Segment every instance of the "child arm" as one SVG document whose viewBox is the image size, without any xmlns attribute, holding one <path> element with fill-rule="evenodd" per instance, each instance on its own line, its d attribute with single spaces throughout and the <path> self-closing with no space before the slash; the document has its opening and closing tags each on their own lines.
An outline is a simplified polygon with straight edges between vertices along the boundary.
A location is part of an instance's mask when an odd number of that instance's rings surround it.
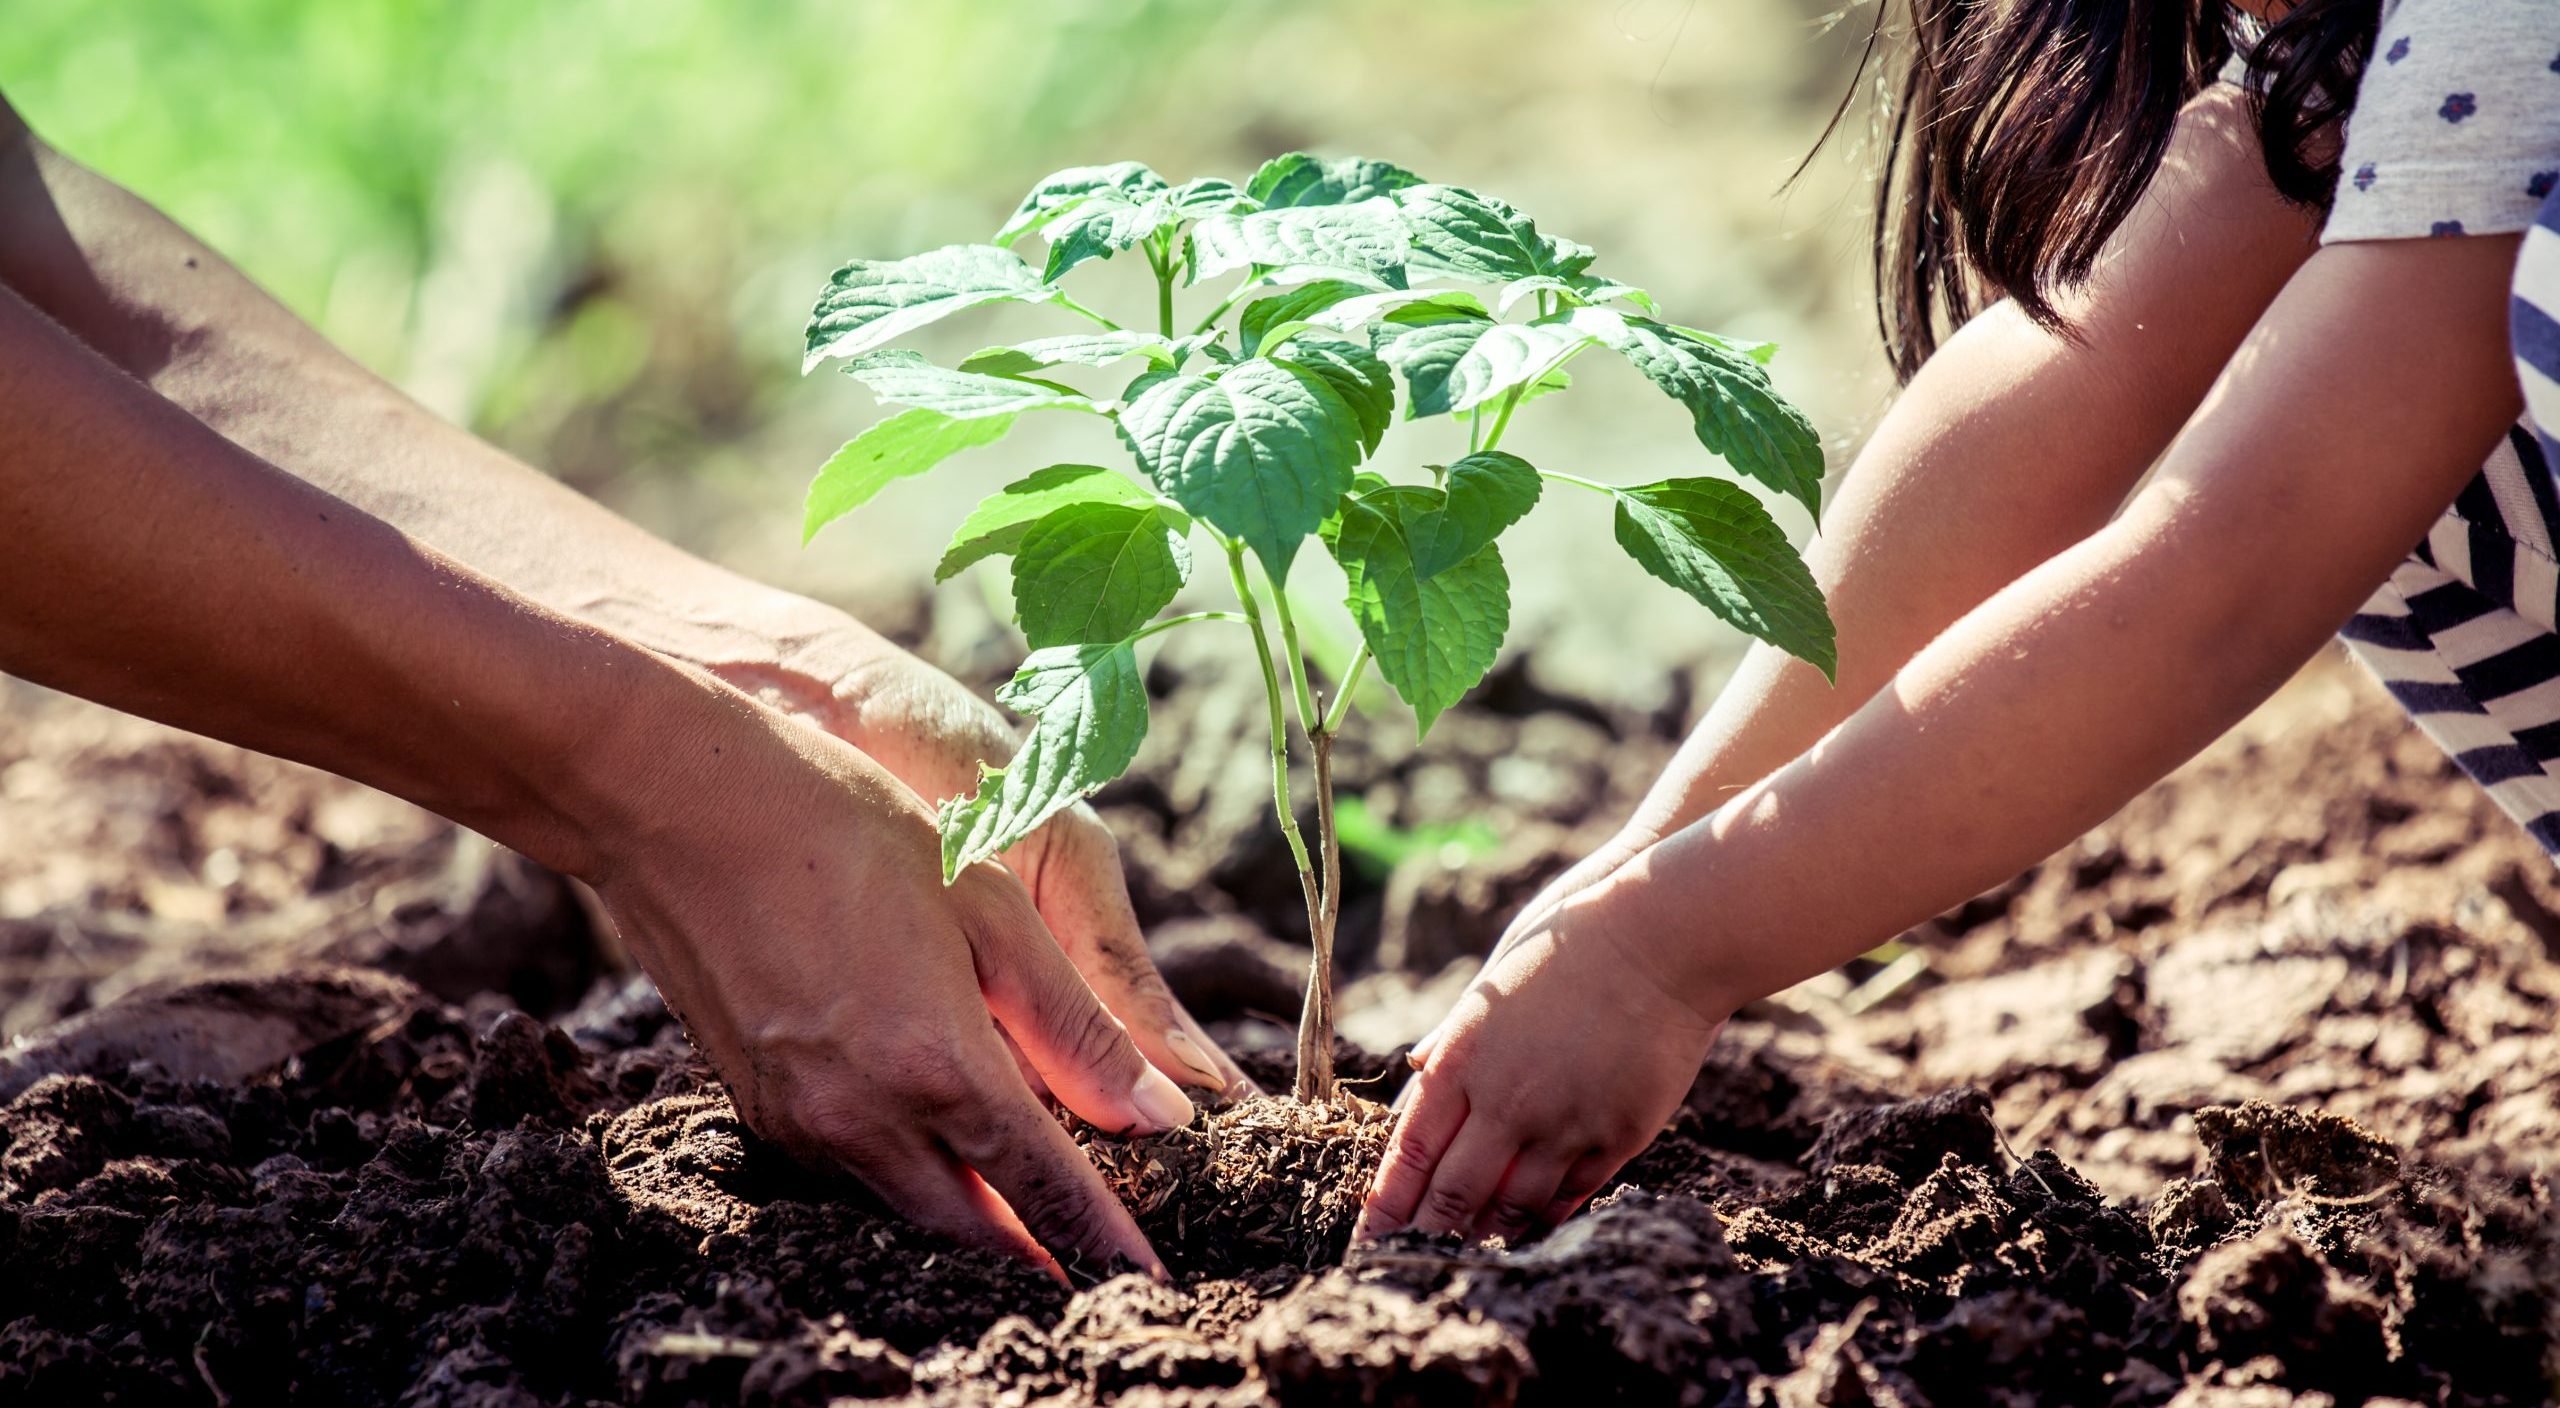
<svg viewBox="0 0 2560 1408">
<path fill-rule="evenodd" d="M 1552 910 L 1490 965 L 1440 1032 L 1370 1200 L 1366 1229 L 1503 1230 L 1577 1202 L 1649 1139 L 1676 1106 L 1713 1031 L 1740 1005 L 1839 963 L 2047 855 L 2199 749 L 2281 684 L 2382 581 L 2473 473 L 2520 408 L 2504 317 L 2515 237 L 2331 245 L 2309 260 L 2238 350 L 2156 478 L 2121 516 L 1992 596 L 1914 657 L 1881 692 L 1804 754 Z"/>
</svg>

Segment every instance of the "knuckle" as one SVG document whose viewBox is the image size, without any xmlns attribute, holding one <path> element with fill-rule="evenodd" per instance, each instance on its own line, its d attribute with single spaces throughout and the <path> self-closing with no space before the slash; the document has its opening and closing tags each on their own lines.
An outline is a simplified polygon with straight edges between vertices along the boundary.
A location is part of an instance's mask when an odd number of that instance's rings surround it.
<svg viewBox="0 0 2560 1408">
<path fill-rule="evenodd" d="M 1391 1153 L 1398 1164 L 1408 1167 L 1427 1169 L 1436 1156 L 1437 1151 L 1433 1142 L 1414 1121 L 1408 1120 L 1397 1129 Z"/>
<path fill-rule="evenodd" d="M 1052 1249 L 1080 1250 L 1105 1246 L 1103 1214 L 1088 1191 L 1062 1171 L 1045 1167 L 1032 1169 L 1006 1199 L 1028 1230 Z"/>
<path fill-rule="evenodd" d="M 1436 1185 L 1426 1191 L 1419 1209 L 1418 1220 L 1442 1226 L 1462 1226 L 1476 1211 L 1474 1200 L 1462 1189 L 1448 1185 Z"/>
<path fill-rule="evenodd" d="M 976 1085 L 966 1053 L 953 1042 L 929 1037 L 904 1041 L 884 1052 L 879 1067 L 885 1082 L 909 1108 L 928 1119 L 949 1115 L 976 1102 Z"/>
<path fill-rule="evenodd" d="M 1055 1036 L 1065 1055 L 1084 1068 L 1106 1072 L 1139 1059 L 1124 1027 L 1096 1000 L 1079 990 L 1072 1001 L 1061 1003 Z"/>
</svg>

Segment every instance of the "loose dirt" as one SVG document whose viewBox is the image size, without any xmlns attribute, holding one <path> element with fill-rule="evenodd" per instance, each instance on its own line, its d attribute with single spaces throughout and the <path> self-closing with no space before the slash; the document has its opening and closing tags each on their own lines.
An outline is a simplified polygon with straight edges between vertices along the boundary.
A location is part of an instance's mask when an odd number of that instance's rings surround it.
<svg viewBox="0 0 2560 1408">
<path fill-rule="evenodd" d="M 0 1079 L 0 1404 L 143 1404 L 1497 1403 L 2326 1405 L 2543 1403 L 2551 1396 L 2560 1242 L 2547 1169 L 2560 1133 L 2560 888 L 2549 865 L 2357 679 L 2328 670 L 2060 857 L 1914 935 L 1925 961 L 1882 954 L 1744 1013 L 1671 1125 L 1588 1212 L 1517 1248 L 1403 1236 L 1344 1252 L 1360 1180 L 1382 1151 L 1405 1041 L 1523 893 L 1605 828 L 1673 741 L 1680 709 L 1630 716 L 1514 673 L 1437 728 L 1427 756 L 1390 741 L 1344 761 L 1378 821 L 1434 842 L 1380 866 L 1353 897 L 1342 1070 L 1359 1098 L 1319 1112 L 1256 1100 L 1147 1141 L 1084 1140 L 1178 1274 L 1071 1286 L 898 1224 L 858 1187 L 805 1175 L 752 1137 L 644 984 L 623 981 L 567 892 L 415 814 L 308 774 L 17 691 L 0 713 L 0 1003 L 19 1042 Z M 1287 1077 L 1290 891 L 1269 881 L 1276 832 L 1257 819 L 1213 689 L 1187 689 L 1142 773 L 1105 796 L 1173 981 L 1272 1089 Z"/>
</svg>

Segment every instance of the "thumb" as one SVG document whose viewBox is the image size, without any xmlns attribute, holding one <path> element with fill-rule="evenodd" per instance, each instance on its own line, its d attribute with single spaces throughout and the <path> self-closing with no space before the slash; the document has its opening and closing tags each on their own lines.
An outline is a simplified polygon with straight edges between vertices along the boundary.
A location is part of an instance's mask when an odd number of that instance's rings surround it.
<svg viewBox="0 0 2560 1408">
<path fill-rule="evenodd" d="M 958 882 L 982 891 L 965 909 L 977 979 L 991 1013 L 1052 1093 L 1070 1110 L 1102 1129 L 1129 1134 L 1154 1133 L 1188 1123 L 1195 1112 L 1181 1090 L 1142 1055 L 1124 1027 L 1099 1000 L 1041 922 L 1018 882 L 994 867 L 984 867 Z"/>
</svg>

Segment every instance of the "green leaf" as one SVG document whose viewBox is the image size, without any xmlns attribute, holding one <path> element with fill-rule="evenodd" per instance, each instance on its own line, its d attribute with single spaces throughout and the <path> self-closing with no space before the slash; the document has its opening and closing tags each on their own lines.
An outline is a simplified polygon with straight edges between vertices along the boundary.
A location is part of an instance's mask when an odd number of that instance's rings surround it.
<svg viewBox="0 0 2560 1408">
<path fill-rule="evenodd" d="M 1718 479 L 1690 477 L 1617 490 L 1616 535 L 1621 546 L 1650 573 L 1690 594 L 1729 624 L 1818 666 L 1828 677 L 1836 677 L 1835 632 L 1823 598 L 1808 568 L 1764 506 L 1744 488 Z"/>
<path fill-rule="evenodd" d="M 1595 258 L 1592 249 L 1574 242 L 1541 235 L 1531 219 L 1506 203 L 1449 185 L 1418 185 L 1399 192 L 1396 197 L 1409 230 L 1412 250 L 1408 263 L 1416 270 L 1491 282 L 1504 282 L 1544 275 L 1567 277 L 1578 274 Z"/>
<path fill-rule="evenodd" d="M 1413 532 L 1415 570 L 1426 579 L 1470 558 L 1529 512 L 1541 496 L 1542 480 L 1533 466 L 1516 455 L 1495 450 L 1475 452 L 1449 465 L 1443 483 L 1442 527 L 1429 533 Z"/>
<path fill-rule="evenodd" d="M 1040 228 L 1063 211 L 1100 192 L 1112 192 L 1126 199 L 1139 199 L 1168 190 L 1167 183 L 1141 162 L 1124 162 L 1067 168 L 1052 174 L 1033 187 L 994 238 L 996 246 L 1008 247 L 1024 234 Z"/>
<path fill-rule="evenodd" d="M 1170 198 L 1177 212 L 1186 220 L 1194 220 L 1211 215 L 1233 213 L 1257 208 L 1260 203 L 1230 181 L 1215 177 L 1201 177 L 1185 183 L 1171 192 Z"/>
<path fill-rule="evenodd" d="M 1370 294 L 1369 286 L 1344 279 L 1321 279 L 1245 305 L 1238 324 L 1243 352 L 1250 355 L 1299 331 L 1319 324 L 1311 321 L 1314 316 L 1347 300 Z"/>
<path fill-rule="evenodd" d="M 1269 160 L 1249 179 L 1245 191 L 1267 208 L 1328 206 L 1354 204 L 1423 183 L 1417 175 L 1389 162 L 1356 157 L 1325 160 L 1300 151 Z"/>
<path fill-rule="evenodd" d="M 1586 308 L 1569 316 L 1621 353 L 1637 370 L 1690 410 L 1696 439 L 1738 471 L 1797 499 L 1819 517 L 1824 458 L 1816 432 L 1801 411 L 1779 396 L 1761 364 L 1746 347 L 1720 338 L 1598 308 Z"/>
<path fill-rule="evenodd" d="M 1062 464 L 1046 467 L 982 499 L 958 527 L 935 571 L 935 581 L 946 581 L 969 566 L 988 557 L 1012 553 L 1031 527 L 1055 510 L 1073 504 L 1141 505 L 1156 502 L 1154 492 L 1110 469 L 1092 465 Z"/>
<path fill-rule="evenodd" d="M 847 361 L 844 372 L 863 383 L 879 400 L 934 410 L 957 420 L 1045 409 L 1101 410 L 1091 398 L 1051 383 L 953 370 L 936 365 L 913 351 L 899 349 L 867 354 Z"/>
<path fill-rule="evenodd" d="M 1109 330 L 1036 339 L 1011 346 L 989 347 L 974 353 L 960 363 L 960 371 L 1015 378 L 1061 364 L 1099 367 L 1133 355 L 1142 355 L 1157 366 L 1170 368 L 1177 364 L 1178 344 L 1160 334 L 1130 330 Z"/>
<path fill-rule="evenodd" d="M 1023 839 L 1048 819 L 1124 772 L 1136 755 L 1147 728 L 1147 697 L 1131 641 L 1109 644 L 1081 644 L 1036 650 L 996 697 L 1006 705 L 1036 717 L 1035 725 L 1016 755 L 1001 769 L 983 767 L 979 789 L 973 796 L 948 798 L 937 811 L 946 884 L 971 864 L 994 857 Z"/>
<path fill-rule="evenodd" d="M 851 357 L 880 347 L 900 336 L 964 309 L 996 301 L 1045 302 L 1057 296 L 1024 261 L 1004 249 L 981 245 L 954 245 L 895 261 L 854 261 L 837 270 L 814 306 L 806 332 L 803 373 L 829 357 Z"/>
<path fill-rule="evenodd" d="M 1189 520 L 1148 505 L 1078 503 L 1061 506 L 1031 526 L 1018 545 L 1012 566 L 1017 620 L 1033 647 L 1112 642 L 1131 635 L 1170 602 L 1188 578 L 1192 559 L 1182 537 Z"/>
<path fill-rule="evenodd" d="M 1094 192 L 1052 213 L 1041 230 L 1049 245 L 1043 280 L 1053 284 L 1078 265 L 1132 248 L 1182 219 L 1168 192 L 1158 191 L 1134 198 L 1113 188 Z"/>
<path fill-rule="evenodd" d="M 1368 347 L 1328 334 L 1322 337 L 1305 337 L 1292 342 L 1272 360 L 1313 373 L 1330 384 L 1357 416 L 1363 457 L 1375 451 L 1394 418 L 1394 374 Z"/>
<path fill-rule="evenodd" d="M 1551 275 L 1536 275 L 1516 280 L 1506 286 L 1499 297 L 1498 311 L 1505 316 L 1521 300 L 1543 293 L 1555 295 L 1566 307 L 1595 305 L 1623 299 L 1651 315 L 1658 311 L 1651 294 L 1640 288 L 1587 274 L 1579 274 L 1568 278 Z"/>
<path fill-rule="evenodd" d="M 870 426 L 840 448 L 822 466 L 807 491 L 804 509 L 804 546 L 824 525 L 862 505 L 895 479 L 923 474 L 954 453 L 1000 439 L 1012 425 L 1010 415 L 961 420 L 928 409 L 905 411 Z"/>
<path fill-rule="evenodd" d="M 1254 357 L 1224 370 L 1215 380 L 1191 374 L 1159 374 L 1133 395 L 1118 420 L 1121 435 L 1157 486 L 1188 511 L 1253 549 L 1274 581 L 1282 583 L 1295 552 L 1349 486 L 1361 451 L 1359 415 L 1322 375 Z"/>
<path fill-rule="evenodd" d="M 1497 547 L 1488 543 L 1467 559 L 1426 578 L 1416 567 L 1414 530 L 1436 531 L 1444 523 L 1445 494 L 1418 486 L 1393 486 L 1367 494 L 1346 505 L 1331 546 L 1350 583 L 1346 603 L 1374 655 L 1381 676 L 1415 711 L 1424 735 L 1437 717 L 1480 681 L 1496 660 L 1509 620 L 1509 582 Z"/>
<path fill-rule="evenodd" d="M 1408 418 L 1465 411 L 1517 388 L 1529 387 L 1599 340 L 1593 333 L 1558 317 L 1526 323 L 1503 323 L 1435 305 L 1389 313 L 1377 351 L 1407 377 L 1410 391 Z"/>
<path fill-rule="evenodd" d="M 1207 217 L 1192 227 L 1187 258 L 1188 282 L 1248 266 L 1266 271 L 1261 276 L 1277 284 L 1321 278 L 1347 279 L 1375 288 L 1400 288 L 1404 285 L 1408 235 L 1392 201 L 1381 199 L 1354 205 L 1285 208 Z"/>
</svg>

